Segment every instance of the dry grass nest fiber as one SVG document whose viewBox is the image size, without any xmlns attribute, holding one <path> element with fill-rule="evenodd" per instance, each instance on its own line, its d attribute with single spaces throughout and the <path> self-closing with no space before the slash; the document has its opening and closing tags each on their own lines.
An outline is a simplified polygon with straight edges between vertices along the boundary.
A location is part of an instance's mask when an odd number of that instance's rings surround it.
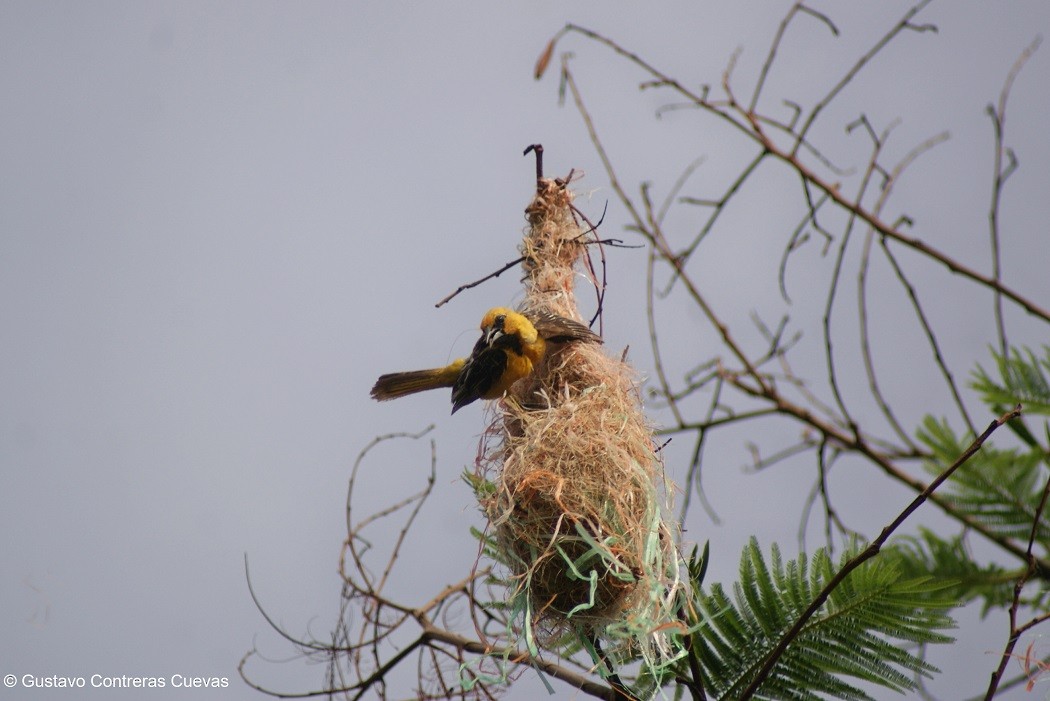
<svg viewBox="0 0 1050 701">
<path fill-rule="evenodd" d="M 650 630 L 667 614 L 659 605 L 675 569 L 670 533 L 661 518 L 663 472 L 652 441 L 652 432 L 641 410 L 634 373 L 624 361 L 607 355 L 603 345 L 573 342 L 561 347 L 553 346 L 541 366 L 510 390 L 488 435 L 478 470 L 492 488 L 479 497 L 501 560 L 509 566 L 515 586 L 511 598 L 512 607 L 528 613 L 524 622 L 554 635 L 567 627 L 609 634 L 611 623 L 639 618 L 635 636 Z M 526 254 L 526 308 L 541 308 L 578 319 L 573 291 L 574 267 L 584 247 L 570 209 L 571 193 L 563 186 L 541 189 L 527 211 L 530 227 L 522 249 Z"/>
</svg>

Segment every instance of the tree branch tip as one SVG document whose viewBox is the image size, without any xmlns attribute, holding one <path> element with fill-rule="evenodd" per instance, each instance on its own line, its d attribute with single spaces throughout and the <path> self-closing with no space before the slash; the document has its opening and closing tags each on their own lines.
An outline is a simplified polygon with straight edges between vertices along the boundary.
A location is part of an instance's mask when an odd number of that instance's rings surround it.
<svg viewBox="0 0 1050 701">
<path fill-rule="evenodd" d="M 928 23 L 919 25 L 906 22 L 903 27 L 920 33 L 931 32 L 936 34 L 940 32 L 936 24 Z"/>
<path fill-rule="evenodd" d="M 833 36 L 839 37 L 840 31 L 828 15 L 804 5 L 799 4 L 797 9 L 817 19 L 826 25 Z"/>
</svg>

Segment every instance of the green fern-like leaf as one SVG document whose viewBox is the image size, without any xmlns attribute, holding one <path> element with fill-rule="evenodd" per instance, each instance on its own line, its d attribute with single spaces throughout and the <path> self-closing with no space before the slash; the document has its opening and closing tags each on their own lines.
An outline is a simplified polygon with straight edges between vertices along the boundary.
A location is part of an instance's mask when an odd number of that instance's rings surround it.
<svg viewBox="0 0 1050 701">
<path fill-rule="evenodd" d="M 1050 415 L 1050 347 L 1044 347 L 1045 358 L 1039 358 L 1029 349 L 1012 349 L 1006 356 L 993 352 L 998 372 L 999 378 L 995 379 L 980 365 L 975 372 L 972 385 L 981 395 L 984 402 L 993 407 L 1011 407 L 1019 403 L 1023 406 L 1026 414 Z"/>
<path fill-rule="evenodd" d="M 1043 450 L 1036 448 L 1031 450 L 999 449 L 986 443 L 982 449 L 961 466 L 941 488 L 939 494 L 959 510 L 973 517 L 999 535 L 1022 540 L 1029 538 L 1047 475 L 1040 465 L 1044 458 Z M 931 451 L 933 457 L 926 463 L 931 474 L 937 474 L 958 458 L 970 441 L 956 435 L 946 421 L 927 416 L 916 435 Z M 1050 546 L 1050 524 L 1041 519 L 1036 536 L 1039 543 Z"/>
<path fill-rule="evenodd" d="M 931 577 L 938 581 L 953 582 L 951 593 L 960 605 L 975 600 L 983 600 L 982 616 L 991 609 L 1006 607 L 1012 600 L 1013 586 L 1020 573 L 1010 571 L 993 563 L 982 565 L 974 561 L 961 536 L 954 536 L 946 540 L 929 529 L 921 528 L 918 536 L 906 536 L 895 539 L 892 547 L 883 550 L 883 556 L 893 560 L 904 578 Z"/>
<path fill-rule="evenodd" d="M 954 625 L 943 610 L 955 604 L 945 585 L 925 577 L 905 579 L 898 568 L 878 557 L 859 566 L 834 592 L 789 647 L 759 691 L 757 699 L 870 699 L 854 682 L 863 681 L 899 691 L 914 690 L 916 675 L 929 676 L 937 670 L 901 645 L 900 641 L 922 644 L 951 642 L 941 631 Z M 825 550 L 785 563 L 775 545 L 771 549 L 769 565 L 754 538 L 741 556 L 740 581 L 734 585 L 732 597 L 717 583 L 706 592 L 696 592 L 691 603 L 698 616 L 691 650 L 704 676 L 704 686 L 711 699 L 735 699 L 752 679 L 768 655 L 838 569 Z M 854 553 L 846 553 L 840 566 Z"/>
</svg>

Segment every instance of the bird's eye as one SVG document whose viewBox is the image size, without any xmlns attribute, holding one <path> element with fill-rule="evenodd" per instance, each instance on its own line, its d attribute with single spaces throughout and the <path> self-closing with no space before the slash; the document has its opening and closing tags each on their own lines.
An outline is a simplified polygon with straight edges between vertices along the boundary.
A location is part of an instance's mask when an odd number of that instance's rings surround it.
<svg viewBox="0 0 1050 701">
<path fill-rule="evenodd" d="M 495 317 L 493 325 L 498 328 L 503 328 L 506 317 L 505 315 L 499 315 Z"/>
</svg>

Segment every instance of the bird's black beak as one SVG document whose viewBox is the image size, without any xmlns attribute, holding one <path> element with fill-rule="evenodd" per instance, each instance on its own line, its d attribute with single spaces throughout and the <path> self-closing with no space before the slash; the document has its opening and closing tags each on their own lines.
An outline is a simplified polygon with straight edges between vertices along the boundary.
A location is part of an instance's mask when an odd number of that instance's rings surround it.
<svg viewBox="0 0 1050 701">
<path fill-rule="evenodd" d="M 505 335 L 504 328 L 504 316 L 497 316 L 491 326 L 487 329 L 485 331 L 483 336 L 486 346 L 491 346 L 501 337 Z"/>
<path fill-rule="evenodd" d="M 489 346 L 493 345 L 497 339 L 503 336 L 504 332 L 502 328 L 494 325 L 484 333 L 485 344 Z"/>
</svg>

